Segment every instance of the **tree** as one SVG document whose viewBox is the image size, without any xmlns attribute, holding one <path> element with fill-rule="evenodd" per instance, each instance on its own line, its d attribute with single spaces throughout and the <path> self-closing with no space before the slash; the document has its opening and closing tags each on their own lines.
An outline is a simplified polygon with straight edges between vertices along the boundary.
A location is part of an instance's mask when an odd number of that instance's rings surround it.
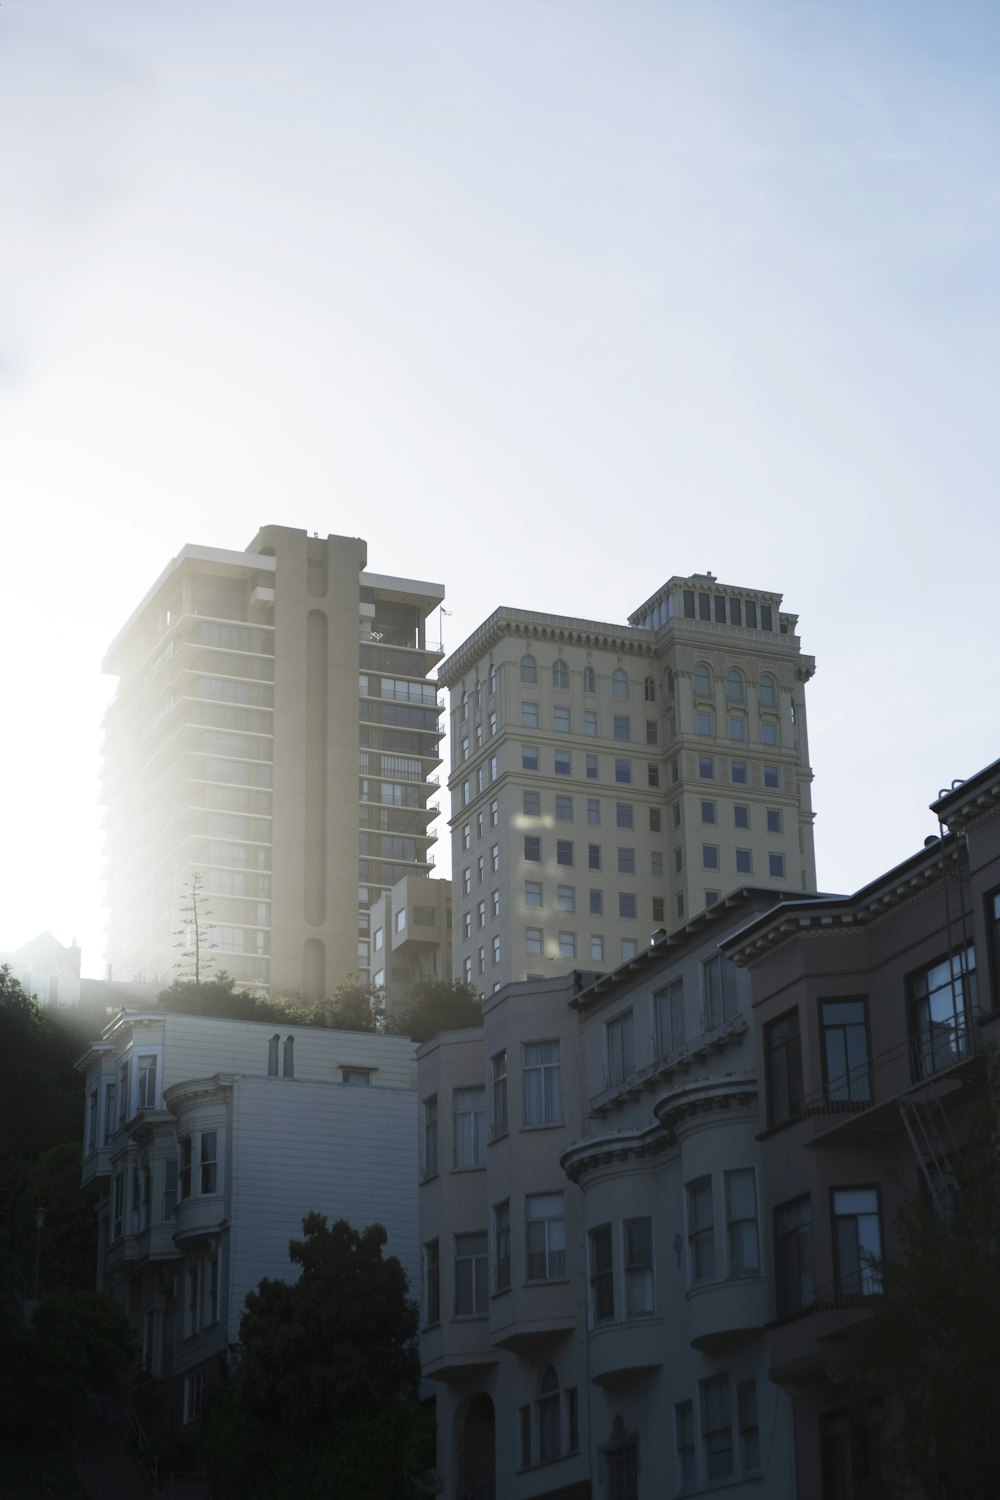
<svg viewBox="0 0 1000 1500">
<path fill-rule="evenodd" d="M 72 1068 L 70 1043 L 42 1011 L 36 999 L 28 995 L 6 964 L 0 967 L 0 1056 L 16 1060 L 16 1065 L 8 1068 L 0 1095 L 0 1191 L 2 1195 L 2 1167 L 16 1157 L 32 1158 L 60 1142 L 75 1138 L 79 1142 L 82 1113 L 82 1086 Z"/>
<path fill-rule="evenodd" d="M 312 1023 L 336 1029 L 380 1032 L 386 1029 L 384 990 L 363 986 L 355 975 L 351 975 L 337 986 L 330 997 L 316 1005 L 312 1013 Z"/>
<path fill-rule="evenodd" d="M 433 1422 L 416 1399 L 419 1369 L 416 1341 L 419 1312 L 408 1296 L 407 1278 L 397 1258 L 383 1256 L 387 1232 L 377 1223 L 358 1233 L 343 1219 L 328 1227 L 326 1217 L 313 1212 L 303 1220 L 303 1239 L 290 1241 L 289 1257 L 302 1271 L 296 1283 L 266 1279 L 247 1298 L 240 1331 L 241 1359 L 231 1380 L 211 1404 L 202 1427 L 202 1455 L 218 1500 L 298 1500 L 303 1494 L 321 1500 L 402 1500 L 413 1492 L 412 1478 L 433 1462 Z"/>
<path fill-rule="evenodd" d="M 438 982 L 423 982 L 412 987 L 407 1005 L 396 1020 L 396 1028 L 417 1042 L 423 1042 L 443 1031 L 482 1026 L 482 1000 L 471 986 L 460 981 L 449 984 Z"/>
<path fill-rule="evenodd" d="M 274 1021 L 291 1024 L 311 1024 L 311 1012 L 300 1003 L 295 1005 L 293 998 L 257 995 L 251 990 L 238 990 L 234 978 L 224 970 L 217 970 L 213 978 L 196 983 L 192 980 L 175 979 L 170 987 L 157 994 L 157 1004 L 165 1010 L 180 1013 L 250 1021 Z"/>
<path fill-rule="evenodd" d="M 185 885 L 180 904 L 181 927 L 175 930 L 174 937 L 180 940 L 173 946 L 182 951 L 182 960 L 174 966 L 194 984 L 197 990 L 201 987 L 203 969 L 207 969 L 207 952 L 218 945 L 210 940 L 214 927 L 211 920 L 207 897 L 202 889 L 202 878 L 196 871 Z"/>
<path fill-rule="evenodd" d="M 853 1336 L 850 1355 L 860 1401 L 876 1395 L 887 1397 L 890 1435 L 884 1482 L 873 1494 L 940 1500 L 993 1500 L 1000 1470 L 1000 1387 L 996 1379 L 997 1350 L 1000 1345 L 1000 1071 L 995 1058 L 990 1063 L 985 1101 L 952 1165 L 956 1187 L 946 1203 L 932 1203 L 926 1192 L 914 1195 L 896 1218 L 902 1249 L 896 1260 L 880 1263 L 885 1298 Z"/>
</svg>

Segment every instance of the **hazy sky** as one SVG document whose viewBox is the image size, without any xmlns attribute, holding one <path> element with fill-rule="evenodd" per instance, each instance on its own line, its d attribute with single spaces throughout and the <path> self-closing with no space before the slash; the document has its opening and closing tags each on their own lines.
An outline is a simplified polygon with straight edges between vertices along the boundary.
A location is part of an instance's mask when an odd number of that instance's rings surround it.
<svg viewBox="0 0 1000 1500">
<path fill-rule="evenodd" d="M 818 666 L 808 697 L 820 884 L 851 890 L 917 848 L 933 825 L 926 806 L 940 788 L 1000 755 L 997 613 L 1000 314 L 1000 9 L 995 0 L 450 0 L 3 0 L 0 11 L 0 497 L 2 501 L 6 799 L 0 950 L 45 929 L 83 941 L 85 972 L 101 972 L 102 924 L 97 793 L 101 712 L 113 685 L 99 673 L 104 648 L 163 566 L 187 541 L 242 548 L 264 522 L 367 537 L 371 568 L 445 582 L 450 650 L 499 603 L 620 621 L 670 574 L 709 569 L 726 582 L 781 591 Z"/>
</svg>

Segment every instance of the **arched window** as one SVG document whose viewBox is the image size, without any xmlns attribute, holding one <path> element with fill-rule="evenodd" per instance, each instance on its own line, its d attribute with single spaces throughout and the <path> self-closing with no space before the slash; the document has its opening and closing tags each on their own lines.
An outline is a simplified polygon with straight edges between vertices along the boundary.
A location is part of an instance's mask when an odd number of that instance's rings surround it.
<svg viewBox="0 0 1000 1500">
<path fill-rule="evenodd" d="M 644 680 L 644 697 L 646 702 L 651 702 L 655 701 L 656 692 L 655 687 L 655 679 L 651 676 L 647 676 Z"/>
<path fill-rule="evenodd" d="M 570 684 L 568 664 L 563 660 L 559 659 L 554 663 L 552 671 L 552 684 L 554 688 L 568 688 Z"/>
<path fill-rule="evenodd" d="M 540 1462 L 559 1458 L 561 1451 L 559 1379 L 552 1367 L 548 1365 L 542 1373 L 539 1383 L 539 1392 L 537 1402 L 539 1457 Z"/>
<path fill-rule="evenodd" d="M 768 674 L 763 674 L 759 681 L 758 689 L 759 701 L 762 706 L 774 707 L 777 702 L 776 686 L 774 678 Z"/>
<path fill-rule="evenodd" d="M 468 693 L 464 689 L 461 698 L 461 718 L 464 722 L 468 717 L 468 710 L 469 700 Z"/>
<path fill-rule="evenodd" d="M 526 654 L 522 656 L 520 663 L 520 681 L 523 683 L 537 683 L 537 664 L 535 659 L 531 654 Z"/>
<path fill-rule="evenodd" d="M 270 1038 L 268 1045 L 268 1076 L 273 1077 L 277 1077 L 279 1072 L 279 1056 L 280 1036 L 277 1033 Z"/>
<path fill-rule="evenodd" d="M 290 1035 L 285 1038 L 283 1053 L 283 1076 L 287 1078 L 294 1078 L 294 1037 Z"/>
<path fill-rule="evenodd" d="M 491 663 L 489 668 L 488 683 L 488 694 L 495 695 L 497 687 L 497 670 L 495 664 Z"/>
<path fill-rule="evenodd" d="M 629 680 L 627 674 L 621 669 L 616 669 L 612 675 L 612 693 L 613 697 L 626 700 L 629 696 Z"/>
<path fill-rule="evenodd" d="M 592 666 L 585 666 L 583 673 L 583 692 L 591 694 L 596 693 L 596 675 Z"/>
<path fill-rule="evenodd" d="M 693 680 L 695 696 L 699 698 L 712 696 L 712 678 L 710 670 L 706 665 L 700 664 L 694 669 Z"/>
<path fill-rule="evenodd" d="M 742 701 L 745 696 L 745 689 L 744 680 L 741 672 L 735 668 L 728 671 L 726 685 L 727 698 L 731 701 Z"/>
</svg>

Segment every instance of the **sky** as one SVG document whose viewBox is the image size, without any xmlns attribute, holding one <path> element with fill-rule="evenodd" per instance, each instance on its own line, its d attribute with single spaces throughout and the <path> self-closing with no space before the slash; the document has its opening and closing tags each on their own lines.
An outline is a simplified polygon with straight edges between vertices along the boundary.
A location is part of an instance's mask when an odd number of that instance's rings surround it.
<svg viewBox="0 0 1000 1500">
<path fill-rule="evenodd" d="M 820 886 L 851 891 L 915 850 L 937 826 L 927 808 L 940 789 L 1000 756 L 997 616 L 1000 319 L 1000 7 L 987 0 L 361 0 L 4 0 L 0 8 L 0 487 L 6 790 L 0 952 L 47 930 L 82 943 L 85 974 L 104 972 L 99 780 L 101 717 L 115 684 L 100 671 L 106 646 L 164 566 L 187 542 L 243 549 L 263 523 L 367 537 L 371 570 L 444 582 L 448 591 L 445 647 L 452 650 L 499 604 L 621 622 L 670 575 L 711 570 L 722 582 L 781 592 L 818 667 L 807 697 Z"/>
</svg>

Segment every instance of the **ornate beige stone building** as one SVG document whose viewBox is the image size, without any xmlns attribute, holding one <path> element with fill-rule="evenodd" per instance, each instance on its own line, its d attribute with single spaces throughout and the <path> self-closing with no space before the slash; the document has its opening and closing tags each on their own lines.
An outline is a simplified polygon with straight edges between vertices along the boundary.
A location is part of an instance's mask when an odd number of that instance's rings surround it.
<svg viewBox="0 0 1000 1500">
<path fill-rule="evenodd" d="M 743 886 L 816 889 L 805 698 L 815 661 L 801 651 L 796 616 L 780 611 L 781 595 L 721 584 L 708 574 L 672 578 L 622 625 L 501 607 L 443 664 L 438 675 L 450 690 L 454 973 L 490 993 L 507 981 L 565 973 L 578 964 L 610 969 L 638 954 L 658 928 L 673 929 Z"/>
<path fill-rule="evenodd" d="M 104 665 L 120 682 L 106 719 L 104 795 L 107 808 L 108 958 L 114 979 L 169 981 L 177 972 L 184 891 L 198 874 L 212 931 L 204 952 L 211 969 L 224 968 L 242 984 L 290 988 L 316 998 L 351 973 L 370 979 L 370 906 L 408 873 L 428 873 L 431 773 L 440 760 L 438 688 L 425 675 L 442 657 L 436 641 L 443 588 L 437 584 L 370 573 L 364 540 L 267 526 L 241 552 L 187 545 L 167 566 L 114 640 Z"/>
</svg>

